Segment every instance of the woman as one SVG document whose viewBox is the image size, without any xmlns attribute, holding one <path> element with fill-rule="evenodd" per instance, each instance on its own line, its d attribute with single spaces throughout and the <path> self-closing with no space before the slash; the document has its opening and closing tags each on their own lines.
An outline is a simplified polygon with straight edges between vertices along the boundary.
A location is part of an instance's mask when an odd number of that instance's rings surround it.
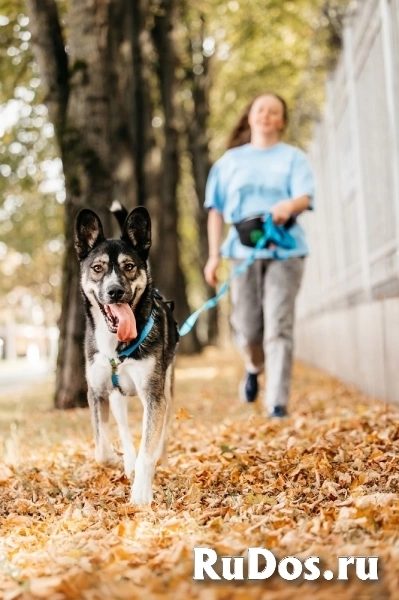
<svg viewBox="0 0 399 600">
<path fill-rule="evenodd" d="M 268 247 L 256 250 L 256 260 L 243 274 L 235 276 L 231 282 L 231 295 L 232 307 L 231 322 L 239 348 L 245 361 L 246 375 L 240 387 L 241 394 L 246 401 L 254 402 L 258 394 L 258 374 L 263 370 L 266 356 L 267 383 L 265 400 L 270 417 L 285 417 L 292 370 L 294 314 L 295 301 L 302 277 L 304 258 L 309 252 L 304 233 L 296 218 L 301 212 L 313 208 L 313 196 L 314 188 L 312 171 L 306 156 L 301 150 L 280 141 L 287 122 L 287 105 L 280 96 L 266 92 L 253 100 L 234 129 L 226 152 L 212 167 L 207 184 L 205 207 L 209 209 L 208 220 L 209 257 L 204 272 L 207 283 L 216 287 L 220 254 L 230 259 L 234 269 L 255 250 L 241 242 L 237 228 L 232 226 L 221 249 L 223 223 L 236 224 L 251 217 L 271 214 L 275 225 L 282 226 L 294 223 L 288 230 L 295 242 L 295 248 Z"/>
</svg>

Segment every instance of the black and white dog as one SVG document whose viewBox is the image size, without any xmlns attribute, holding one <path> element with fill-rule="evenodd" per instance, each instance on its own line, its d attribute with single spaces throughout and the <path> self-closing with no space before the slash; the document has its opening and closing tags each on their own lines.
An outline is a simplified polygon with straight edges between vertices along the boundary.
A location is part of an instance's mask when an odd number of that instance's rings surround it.
<svg viewBox="0 0 399 600">
<path fill-rule="evenodd" d="M 171 411 L 174 361 L 179 335 L 171 310 L 154 289 L 147 263 L 151 240 L 151 220 L 145 207 L 138 207 L 130 212 L 125 220 L 121 239 L 105 239 L 100 218 L 92 211 L 84 208 L 77 216 L 75 227 L 75 246 L 80 263 L 82 289 L 86 313 L 86 329 L 85 348 L 88 397 L 95 439 L 95 460 L 102 465 L 117 465 L 118 458 L 109 441 L 108 424 L 110 407 L 117 423 L 123 451 L 124 470 L 127 478 L 136 470 L 130 500 L 132 504 L 148 504 L 153 500 L 152 482 L 156 464 L 164 452 L 167 426 Z M 142 437 L 137 458 L 128 426 L 127 409 L 127 396 L 138 395 L 144 407 Z"/>
</svg>

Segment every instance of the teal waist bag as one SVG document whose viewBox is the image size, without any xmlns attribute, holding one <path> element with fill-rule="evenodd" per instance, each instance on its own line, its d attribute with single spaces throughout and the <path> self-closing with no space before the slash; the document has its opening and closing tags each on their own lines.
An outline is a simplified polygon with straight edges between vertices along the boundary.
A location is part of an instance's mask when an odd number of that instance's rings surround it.
<svg viewBox="0 0 399 600">
<path fill-rule="evenodd" d="M 267 216 L 256 216 L 248 218 L 234 224 L 239 236 L 240 241 L 243 245 L 254 248 L 267 231 L 268 235 L 263 247 L 267 248 L 270 244 L 274 244 L 283 247 L 287 249 L 291 249 L 295 247 L 295 242 L 290 234 L 288 234 L 288 230 L 294 225 L 296 221 L 295 217 L 291 217 L 283 226 L 278 226 L 273 223 L 272 217 L 271 213 Z"/>
</svg>

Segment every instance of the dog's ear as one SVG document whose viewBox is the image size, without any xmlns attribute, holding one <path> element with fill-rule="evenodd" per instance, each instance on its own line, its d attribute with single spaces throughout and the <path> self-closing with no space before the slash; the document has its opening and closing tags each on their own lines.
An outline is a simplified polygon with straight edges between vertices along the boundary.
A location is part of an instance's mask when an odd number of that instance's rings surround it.
<svg viewBox="0 0 399 600">
<path fill-rule="evenodd" d="M 151 244 L 151 220 L 147 209 L 142 206 L 139 206 L 131 211 L 127 217 L 124 226 L 122 237 L 123 240 L 133 245 L 134 248 L 143 260 L 147 260 Z"/>
<path fill-rule="evenodd" d="M 96 245 L 105 240 L 102 224 L 98 216 L 91 209 L 82 209 L 76 217 L 75 226 L 75 237 L 74 244 L 79 260 L 86 258 Z"/>
</svg>

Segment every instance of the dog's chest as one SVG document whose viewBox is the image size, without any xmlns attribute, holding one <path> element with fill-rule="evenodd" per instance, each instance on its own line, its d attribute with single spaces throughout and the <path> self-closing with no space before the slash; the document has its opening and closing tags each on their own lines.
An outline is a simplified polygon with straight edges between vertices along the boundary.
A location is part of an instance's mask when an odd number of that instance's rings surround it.
<svg viewBox="0 0 399 600">
<path fill-rule="evenodd" d="M 110 332 L 104 323 L 101 321 L 95 328 L 94 332 L 95 340 L 95 344 L 99 352 L 109 358 L 113 358 L 116 357 L 116 350 L 118 342 L 116 335 Z"/>
<path fill-rule="evenodd" d="M 150 357 L 140 360 L 126 359 L 122 362 L 115 358 L 106 356 L 101 352 L 97 352 L 93 357 L 91 362 L 87 367 L 87 377 L 91 388 L 100 395 L 111 392 L 115 387 L 112 378 L 113 373 L 117 376 L 119 387 L 124 395 L 131 396 L 144 394 L 148 388 L 151 376 L 154 372 L 155 364 L 155 357 Z M 112 359 L 113 368 L 110 358 Z"/>
<path fill-rule="evenodd" d="M 150 378 L 153 373 L 155 365 L 155 361 L 154 357 L 149 357 L 139 361 L 130 359 L 126 359 L 123 363 L 119 364 L 117 368 L 117 373 L 120 387 L 124 394 L 129 395 L 139 395 L 143 393 L 147 390 Z"/>
<path fill-rule="evenodd" d="M 155 357 L 150 357 L 140 360 L 135 360 L 127 358 L 122 361 L 118 359 L 116 350 L 118 342 L 116 335 L 109 332 L 102 319 L 101 319 L 94 330 L 95 346 L 97 350 L 92 357 L 87 367 L 87 375 L 88 381 L 91 387 L 96 393 L 101 394 L 108 393 L 115 388 L 112 379 L 112 374 L 116 375 L 121 391 L 128 396 L 138 395 L 148 387 L 148 381 L 154 371 L 155 365 Z"/>
</svg>

